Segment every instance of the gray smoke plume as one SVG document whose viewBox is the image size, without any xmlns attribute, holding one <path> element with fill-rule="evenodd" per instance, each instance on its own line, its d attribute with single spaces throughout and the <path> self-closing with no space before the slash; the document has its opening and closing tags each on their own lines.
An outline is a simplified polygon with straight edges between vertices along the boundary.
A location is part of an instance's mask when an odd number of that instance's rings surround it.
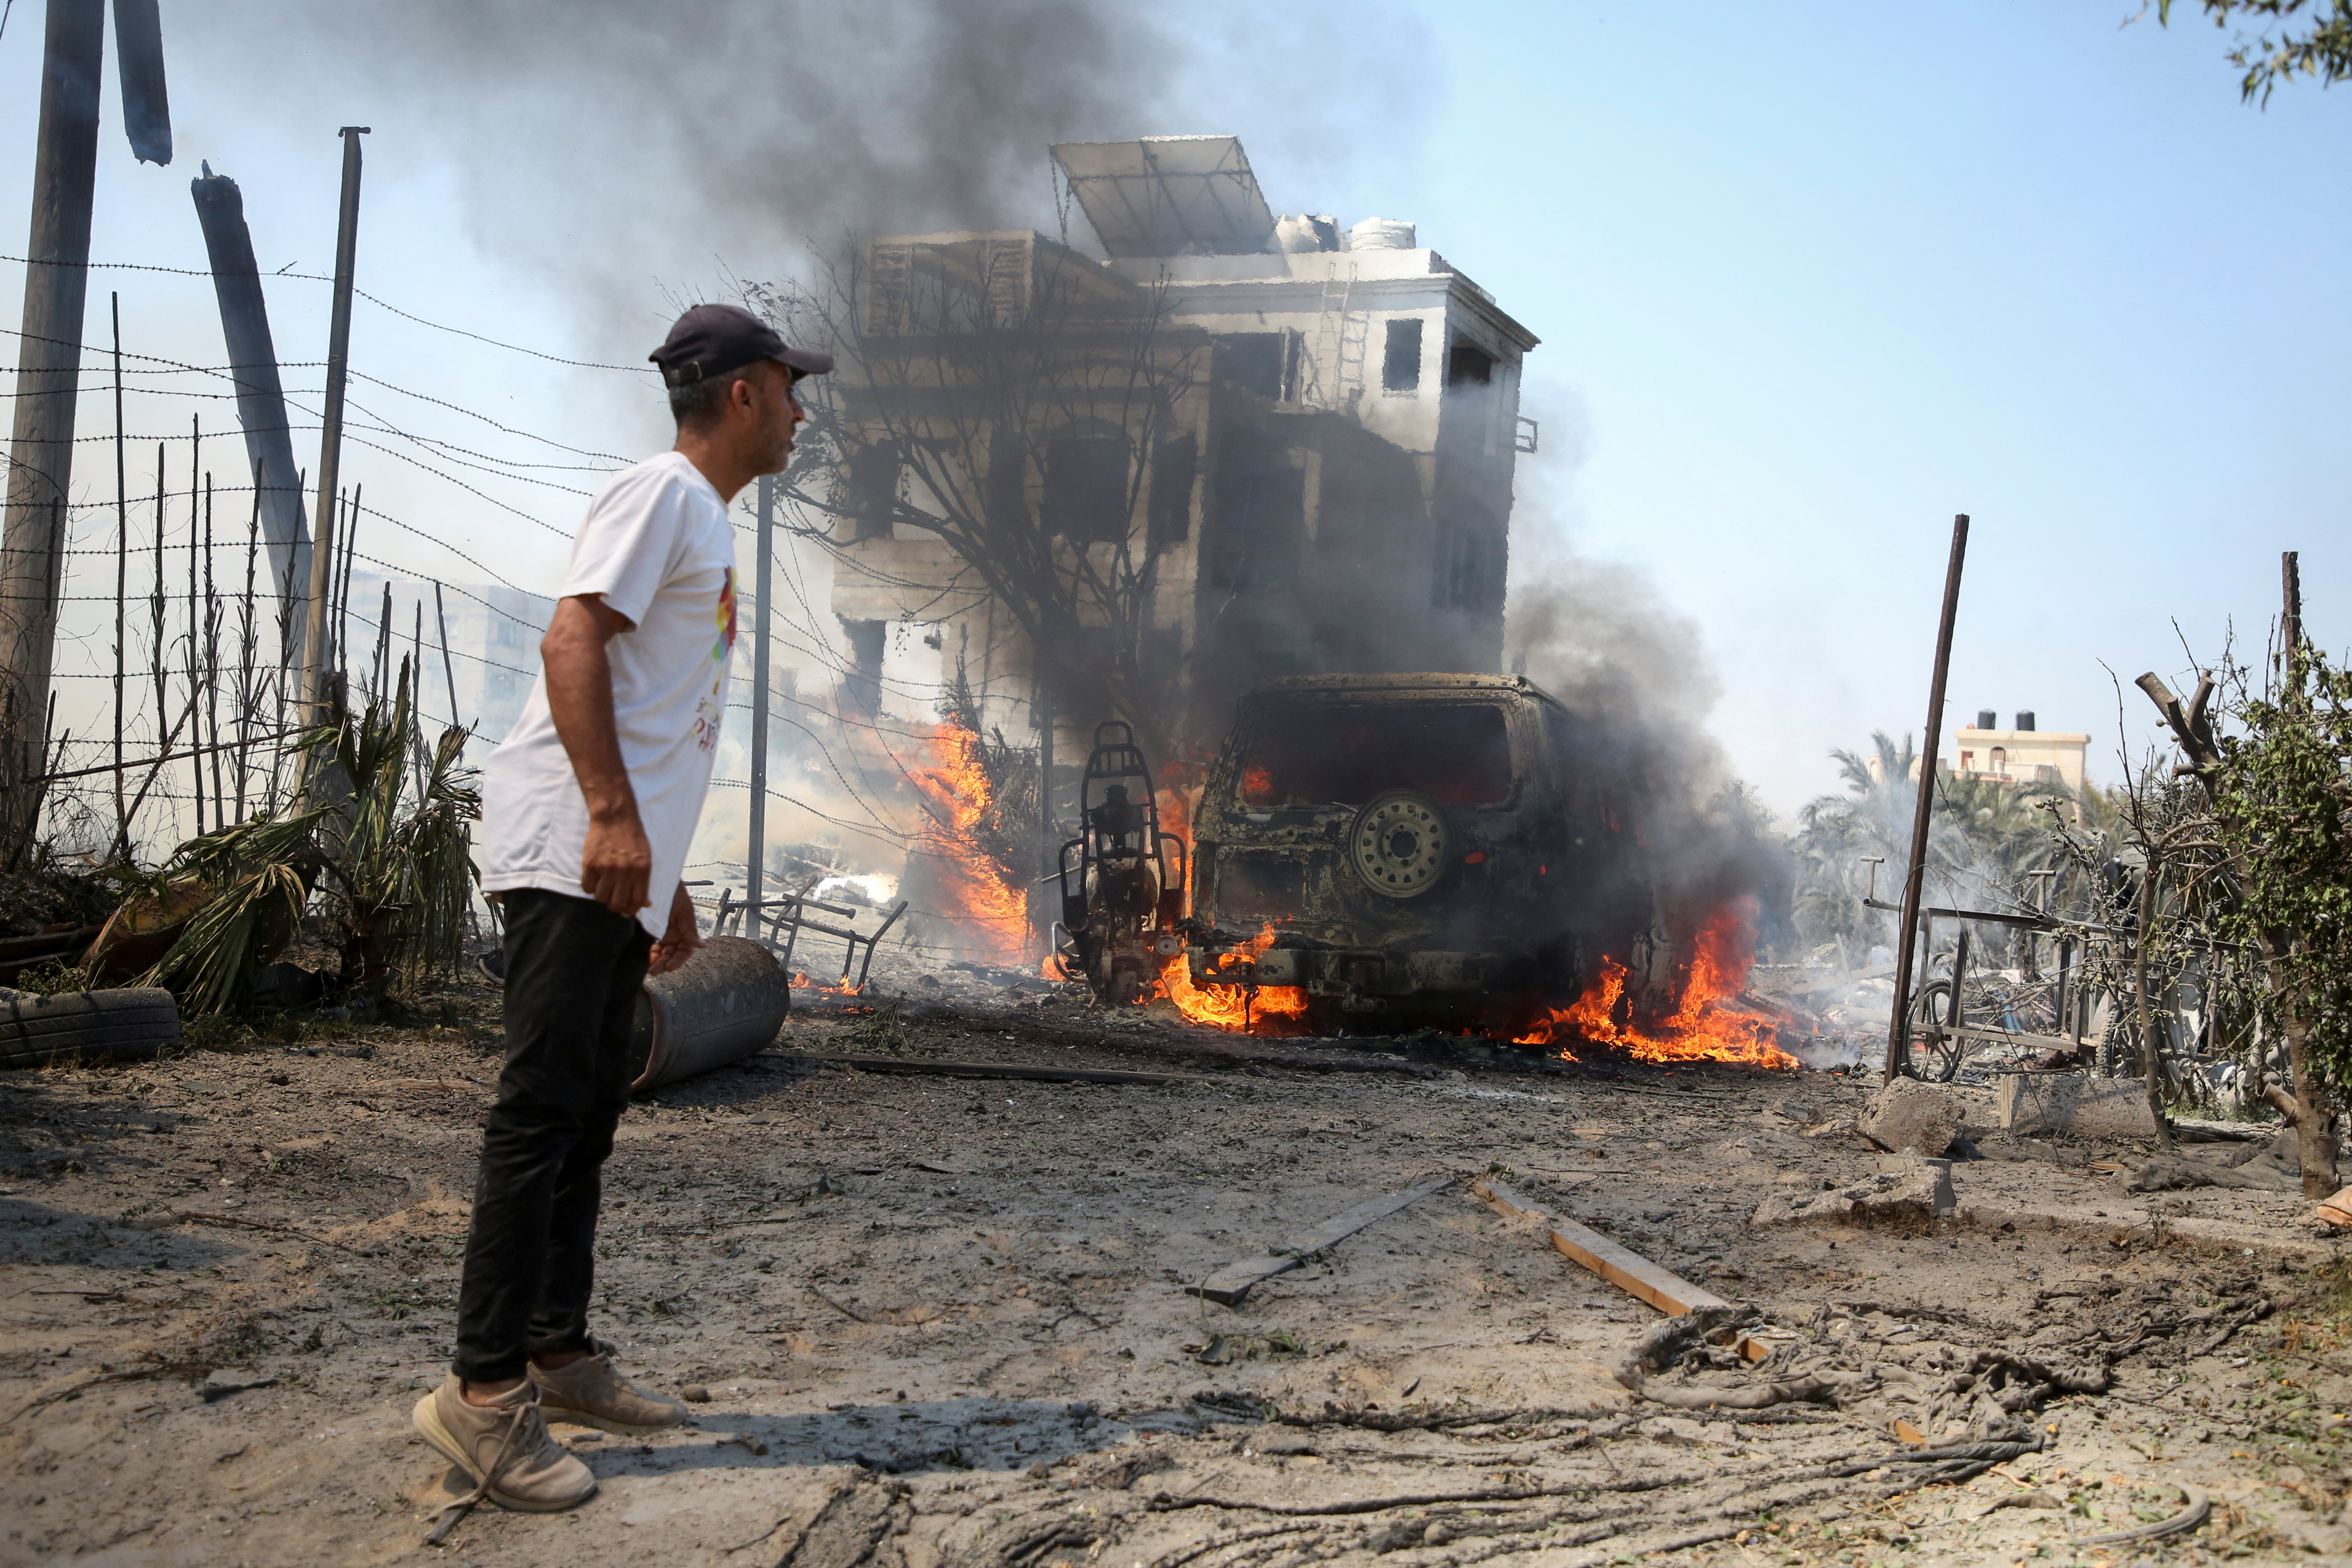
<svg viewBox="0 0 2352 1568">
<path fill-rule="evenodd" d="M 1509 603 L 1505 640 L 1509 666 L 1588 718 L 1613 728 L 1664 728 L 1682 734 L 1696 754 L 1712 754 L 1713 743 L 1697 728 L 1720 695 L 1720 684 L 1705 658 L 1696 624 L 1668 608 L 1649 581 L 1626 566 L 1570 557 L 1545 566 L 1534 580 L 1518 585 Z"/>
<path fill-rule="evenodd" d="M 1762 814 L 1703 722 L 1721 693 L 1695 622 L 1669 609 L 1649 580 L 1627 567 L 1570 556 L 1553 558 L 1512 593 L 1506 628 L 1507 664 L 1601 730 L 1618 764 L 1634 784 L 1629 808 L 1659 876 L 1663 906 L 1672 924 L 1700 919 L 1728 898 L 1753 894 L 1761 907 L 1759 935 L 1769 944 L 1790 937 L 1790 869 Z"/>
<path fill-rule="evenodd" d="M 1045 145 L 1052 140 L 1229 131 L 1286 160 L 1313 147 L 1335 163 L 1366 144 L 1408 159 L 1421 95 L 1396 80 L 1425 49 L 1416 22 L 1318 3 L 1251 37 L 1238 5 L 1214 0 L 1176 16 L 1134 0 L 405 0 L 396 6 L 261 0 L 186 18 L 212 68 L 233 75 L 268 64 L 267 102 L 320 123 L 373 115 L 379 159 L 392 138 L 433 137 L 450 153 L 478 238 L 637 311 L 658 305 L 661 285 L 699 287 L 726 269 L 773 277 L 806 239 L 829 247 L 846 234 L 1057 226 Z M 1294 55 L 1276 45 L 1305 32 L 1316 36 L 1317 78 L 1348 89 L 1311 95 L 1296 91 Z M 1304 190 L 1273 198 L 1310 205 L 1318 194 Z"/>
</svg>

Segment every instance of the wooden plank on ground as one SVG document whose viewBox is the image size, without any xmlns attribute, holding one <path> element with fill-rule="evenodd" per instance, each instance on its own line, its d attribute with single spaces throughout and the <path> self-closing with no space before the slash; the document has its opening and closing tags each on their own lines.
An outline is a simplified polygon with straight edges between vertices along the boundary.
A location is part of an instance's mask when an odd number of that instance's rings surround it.
<svg viewBox="0 0 2352 1568">
<path fill-rule="evenodd" d="M 1589 1227 L 1543 1208 L 1499 1182 L 1482 1176 L 1472 1183 L 1472 1194 L 1507 1218 L 1542 1222 L 1555 1250 L 1669 1316 L 1680 1316 L 1702 1307 L 1723 1307 L 1732 1305 L 1717 1295 L 1662 1268 Z M 1761 1360 L 1770 1347 L 1743 1334 L 1737 1348 L 1750 1360 Z"/>
<path fill-rule="evenodd" d="M 1473 1183 L 1472 1194 L 1505 1217 L 1546 1223 L 1554 1249 L 1670 1316 L 1680 1316 L 1703 1306 L 1728 1306 L 1723 1299 L 1657 1266 L 1589 1227 L 1548 1211 L 1500 1183 L 1483 1177 Z"/>
<path fill-rule="evenodd" d="M 1309 1256 L 1333 1245 L 1424 1197 L 1453 1184 L 1450 1177 L 1436 1177 L 1402 1191 L 1369 1200 L 1288 1239 L 1265 1256 L 1238 1260 L 1224 1266 L 1198 1286 L 1186 1287 L 1187 1292 L 1229 1307 L 1239 1305 L 1255 1283 L 1297 1268 Z"/>
<path fill-rule="evenodd" d="M 1057 1082 L 1160 1086 L 1212 1084 L 1225 1080 L 1197 1075 L 1001 1063 L 937 1060 L 852 1055 L 793 1058 L 782 1057 L 765 1058 L 771 1060 L 803 1060 L 872 1072 Z"/>
</svg>

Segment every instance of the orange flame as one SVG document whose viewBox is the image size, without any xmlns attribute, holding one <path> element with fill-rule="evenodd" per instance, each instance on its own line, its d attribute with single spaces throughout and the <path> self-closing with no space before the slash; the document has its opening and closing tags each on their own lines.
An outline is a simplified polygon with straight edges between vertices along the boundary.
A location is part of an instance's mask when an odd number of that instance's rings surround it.
<svg viewBox="0 0 2352 1568">
<path fill-rule="evenodd" d="M 789 984 L 792 988 L 806 990 L 826 996 L 844 999 L 856 999 L 860 994 L 849 985 L 845 977 L 829 981 L 816 981 L 804 972 L 796 972 L 790 976 Z"/>
<path fill-rule="evenodd" d="M 1218 954 L 1213 968 L 1235 973 L 1234 983 L 1203 986 L 1193 983 L 1186 956 L 1181 952 L 1164 962 L 1157 986 L 1148 1000 L 1163 998 L 1173 1004 L 1188 1021 L 1233 1032 L 1244 1032 L 1258 1036 L 1292 1036 L 1310 1033 L 1306 1022 L 1307 997 L 1303 987 L 1277 985 L 1247 986 L 1243 981 L 1246 964 L 1257 954 L 1270 948 L 1276 935 L 1270 922 L 1245 947 Z"/>
<path fill-rule="evenodd" d="M 1174 835 L 1190 846 L 1192 798 L 1198 784 L 1188 781 L 1186 769 L 1176 763 L 1168 763 L 1161 769 L 1156 798 L 1160 806 L 1160 827 L 1162 832 Z"/>
<path fill-rule="evenodd" d="M 1778 1019 L 1737 1005 L 1754 959 L 1756 902 L 1745 897 L 1721 906 L 1698 930 L 1676 1012 L 1652 1030 L 1616 1021 L 1627 973 L 1622 963 L 1604 957 L 1600 976 L 1571 1005 L 1551 1011 L 1515 1043 L 1559 1046 L 1565 1039 L 1616 1048 L 1644 1061 L 1727 1060 L 1789 1069 L 1801 1065 L 1774 1043 Z M 1577 1059 L 1572 1047 L 1559 1051 L 1563 1059 Z"/>
<path fill-rule="evenodd" d="M 992 789 L 982 763 L 980 736 L 950 721 L 932 726 L 928 741 L 932 761 L 908 770 L 908 776 L 932 807 L 919 853 L 930 858 L 935 913 L 961 928 L 957 944 L 989 963 L 1025 964 L 1030 949 L 1028 911 L 1022 889 L 979 844 L 976 830 L 992 803 Z"/>
</svg>

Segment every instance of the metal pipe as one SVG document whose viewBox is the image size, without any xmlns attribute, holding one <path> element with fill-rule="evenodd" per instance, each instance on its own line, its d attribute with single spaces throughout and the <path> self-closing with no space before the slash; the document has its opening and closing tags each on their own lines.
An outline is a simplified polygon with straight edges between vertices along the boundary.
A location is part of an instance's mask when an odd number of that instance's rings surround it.
<svg viewBox="0 0 2352 1568">
<path fill-rule="evenodd" d="M 770 692 L 770 615 L 773 508 L 773 477 L 761 475 L 756 483 L 756 606 L 753 642 L 753 670 L 746 882 L 746 928 L 754 937 L 760 934 L 763 901 L 765 809 Z"/>
<path fill-rule="evenodd" d="M 1934 661 L 1913 828 L 1904 890 L 1902 925 L 1885 1071 L 1888 1082 L 1897 1074 L 1907 1052 L 1909 1026 L 1908 1003 L 1914 963 L 1913 944 L 1918 927 L 1927 843 L 1936 784 L 1936 767 L 1949 661 L 1969 520 L 1966 513 L 1955 519 Z"/>
<path fill-rule="evenodd" d="M 636 1005 L 632 1039 L 632 1060 L 638 1067 L 631 1089 L 638 1094 L 741 1059 L 764 1048 L 778 1037 L 790 1008 L 790 976 L 763 944 L 745 937 L 714 936 L 677 972 L 647 980 Z"/>
</svg>

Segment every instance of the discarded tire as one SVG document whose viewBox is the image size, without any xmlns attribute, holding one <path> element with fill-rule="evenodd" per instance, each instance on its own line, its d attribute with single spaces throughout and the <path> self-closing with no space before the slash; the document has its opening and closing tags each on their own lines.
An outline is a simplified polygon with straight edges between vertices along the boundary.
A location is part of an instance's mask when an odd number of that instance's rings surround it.
<svg viewBox="0 0 2352 1568">
<path fill-rule="evenodd" d="M 144 1060 L 182 1038 L 176 1002 L 171 992 L 157 988 L 128 988 L 67 993 L 43 996 L 0 989 L 0 1068 L 25 1068 L 78 1057 L 104 1057 L 118 1060 Z"/>
</svg>

